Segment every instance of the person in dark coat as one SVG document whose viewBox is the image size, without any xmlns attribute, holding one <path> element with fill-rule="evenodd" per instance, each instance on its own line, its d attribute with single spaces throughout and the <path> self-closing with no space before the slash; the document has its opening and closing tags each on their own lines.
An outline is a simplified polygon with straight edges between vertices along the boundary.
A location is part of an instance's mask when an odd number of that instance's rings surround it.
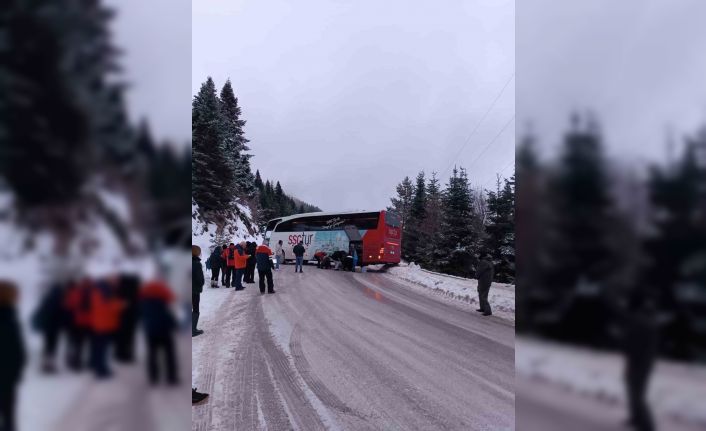
<svg viewBox="0 0 706 431">
<path fill-rule="evenodd" d="M 65 293 L 65 285 L 60 283 L 56 283 L 50 286 L 32 317 L 32 324 L 33 328 L 41 333 L 43 338 L 42 372 L 50 374 L 56 372 L 56 352 L 61 332 L 65 329 L 65 325 L 67 320 L 67 313 L 63 306 L 63 302 Z"/>
<path fill-rule="evenodd" d="M 142 320 L 147 344 L 147 371 L 150 384 L 154 385 L 158 383 L 162 374 L 160 363 L 164 364 L 166 371 L 165 377 L 168 384 L 173 385 L 178 384 L 176 359 L 173 337 L 173 333 L 177 326 L 176 320 L 169 307 L 174 301 L 174 295 L 165 282 L 158 280 L 146 283 L 140 292 Z M 163 358 L 160 362 L 160 354 Z"/>
<path fill-rule="evenodd" d="M 302 240 L 298 244 L 293 247 L 293 252 L 295 256 L 296 261 L 295 268 L 295 272 L 303 273 L 303 258 L 305 251 Z"/>
<path fill-rule="evenodd" d="M 201 251 L 200 247 L 192 244 L 192 337 L 200 335 L 204 332 L 196 327 L 197 326 L 200 314 L 199 306 L 200 302 L 200 295 L 203 290 L 203 285 L 205 281 L 200 259 Z"/>
<path fill-rule="evenodd" d="M 26 354 L 21 331 L 16 312 L 16 305 L 18 297 L 18 290 L 13 283 L 0 280 L 0 340 L 2 340 L 2 348 L 0 356 L 0 429 L 7 431 L 15 431 L 16 427 L 15 418 L 17 388 L 20 382 L 26 362 Z"/>
<path fill-rule="evenodd" d="M 133 274 L 121 274 L 117 280 L 118 287 L 117 292 L 117 296 L 125 305 L 120 317 L 120 325 L 115 336 L 115 356 L 118 361 L 125 363 L 132 363 L 135 359 L 135 339 L 139 315 L 139 298 L 140 280 L 138 276 Z"/>
<path fill-rule="evenodd" d="M 256 257 L 259 280 L 259 288 L 261 294 L 265 294 L 265 279 L 267 282 L 267 294 L 275 294 L 272 272 L 273 264 L 270 258 L 273 254 L 272 250 L 264 243 L 256 248 Z"/>
<path fill-rule="evenodd" d="M 208 259 L 208 263 L 211 271 L 211 280 L 210 284 L 212 288 L 218 288 L 219 276 L 220 271 L 222 266 L 221 257 L 222 249 L 219 247 L 215 247 L 212 252 Z"/>
<path fill-rule="evenodd" d="M 221 285 L 227 287 L 229 286 L 226 283 L 226 273 L 228 269 L 227 260 L 228 246 L 224 243 L 221 248 L 220 256 L 221 258 L 220 263 L 221 261 Z"/>
<path fill-rule="evenodd" d="M 493 265 L 489 258 L 488 254 L 484 252 L 479 257 L 480 259 L 477 266 L 476 273 L 476 278 L 478 282 L 478 291 L 480 308 L 475 311 L 483 313 L 484 316 L 489 316 L 493 314 L 488 300 L 488 296 L 494 275 Z"/>
<path fill-rule="evenodd" d="M 255 283 L 254 277 L 255 273 L 256 263 L 257 265 L 256 254 L 257 244 L 254 242 L 247 242 L 245 251 L 248 255 L 246 270 L 244 279 L 246 283 Z"/>
<path fill-rule="evenodd" d="M 623 323 L 624 328 L 625 382 L 628 401 L 629 413 L 628 424 L 635 429 L 641 431 L 653 431 L 655 427 L 651 412 L 646 397 L 650 376 L 652 372 L 657 354 L 659 341 L 657 324 L 655 318 L 656 308 L 651 298 L 646 297 L 644 292 L 634 292 L 630 300 L 630 306 Z"/>
</svg>

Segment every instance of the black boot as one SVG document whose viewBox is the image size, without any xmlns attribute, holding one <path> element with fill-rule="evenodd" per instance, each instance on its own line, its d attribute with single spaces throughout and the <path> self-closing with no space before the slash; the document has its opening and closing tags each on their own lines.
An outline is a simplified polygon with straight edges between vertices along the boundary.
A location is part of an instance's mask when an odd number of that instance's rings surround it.
<svg viewBox="0 0 706 431">
<path fill-rule="evenodd" d="M 192 337 L 194 337 L 203 334 L 204 331 L 197 329 L 197 325 L 199 318 L 200 313 L 192 313 Z"/>
<path fill-rule="evenodd" d="M 207 399 L 209 395 L 205 393 L 201 393 L 197 392 L 196 388 L 192 388 L 192 405 L 198 404 L 202 402 Z"/>
</svg>

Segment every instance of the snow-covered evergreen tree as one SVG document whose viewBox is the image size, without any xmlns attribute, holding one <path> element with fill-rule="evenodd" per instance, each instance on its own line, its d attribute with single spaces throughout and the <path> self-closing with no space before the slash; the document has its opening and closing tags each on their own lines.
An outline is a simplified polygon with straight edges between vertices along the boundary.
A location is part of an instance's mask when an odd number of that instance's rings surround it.
<svg viewBox="0 0 706 431">
<path fill-rule="evenodd" d="M 226 149 L 223 116 L 221 115 L 220 104 L 212 78 L 208 77 L 207 81 L 201 85 L 199 92 L 194 98 L 192 104 L 192 197 L 202 210 L 209 211 L 221 211 L 230 209 L 232 202 L 236 195 L 233 181 L 234 175 L 232 164 L 228 163 L 225 153 Z"/>
<path fill-rule="evenodd" d="M 487 193 L 488 219 L 485 229 L 486 235 L 483 248 L 491 254 L 495 268 L 495 277 L 496 281 L 508 283 L 514 282 L 515 274 L 514 264 L 515 260 L 515 247 L 514 243 L 515 235 L 515 196 L 514 187 L 515 181 L 514 175 L 509 179 L 505 179 L 503 189 L 499 183 L 496 191 Z"/>
<path fill-rule="evenodd" d="M 706 323 L 704 311 L 706 300 L 706 222 L 706 153 L 706 128 L 700 133 L 687 139 L 684 152 L 676 163 L 662 167 L 652 166 L 648 183 L 650 199 L 653 208 L 652 233 L 645 239 L 646 265 L 638 287 L 642 290 L 641 294 L 650 296 L 657 300 L 662 311 L 670 317 L 664 330 L 664 351 L 670 356 L 681 359 L 690 359 L 697 355 L 697 351 L 706 352 L 706 342 L 692 343 L 692 340 L 703 339 L 704 331 L 696 331 Z"/>
<path fill-rule="evenodd" d="M 413 195 L 414 195 L 414 186 L 409 178 L 410 177 L 405 177 L 403 181 L 396 186 L 397 196 L 391 199 L 391 206 L 387 208 L 387 210 L 396 212 L 400 218 L 403 238 L 406 238 L 407 230 L 407 223 L 409 219 Z"/>
<path fill-rule="evenodd" d="M 250 141 L 245 137 L 243 128 L 247 122 L 241 118 L 241 109 L 238 105 L 238 100 L 235 96 L 230 80 L 228 79 L 221 90 L 220 97 L 220 105 L 223 118 L 223 128 L 224 150 L 227 163 L 230 165 L 233 172 L 234 189 L 239 197 L 250 198 L 255 192 L 254 178 L 251 169 L 249 160 L 253 156 L 245 153 L 251 149 L 246 144 Z"/>
<path fill-rule="evenodd" d="M 417 174 L 416 183 L 408 217 L 406 229 L 406 240 L 402 243 L 403 247 L 403 257 L 410 261 L 419 262 L 423 261 L 424 255 L 420 249 L 422 238 L 422 227 L 426 214 L 426 202 L 427 198 L 424 171 Z"/>
<path fill-rule="evenodd" d="M 442 199 L 443 205 L 442 221 L 435 252 L 439 259 L 438 264 L 440 269 L 444 272 L 455 275 L 466 276 L 472 272 L 473 255 L 479 250 L 480 233 L 476 228 L 478 221 L 473 209 L 473 201 L 465 169 L 455 167 L 448 183 Z"/>
<path fill-rule="evenodd" d="M 435 171 L 432 175 L 428 181 L 426 187 L 426 197 L 425 216 L 420 229 L 420 253 L 421 257 L 420 261 L 426 268 L 438 270 L 438 262 L 441 257 L 437 250 L 438 239 L 443 210 L 442 193 Z"/>
</svg>

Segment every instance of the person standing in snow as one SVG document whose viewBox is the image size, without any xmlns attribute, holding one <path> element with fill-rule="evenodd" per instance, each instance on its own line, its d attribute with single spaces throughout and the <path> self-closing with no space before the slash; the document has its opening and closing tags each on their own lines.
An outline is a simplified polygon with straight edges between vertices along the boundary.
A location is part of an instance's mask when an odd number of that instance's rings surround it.
<svg viewBox="0 0 706 431">
<path fill-rule="evenodd" d="M 210 286 L 213 288 L 218 288 L 219 277 L 219 273 L 222 265 L 221 262 L 221 257 L 222 249 L 217 246 L 213 250 L 208 260 L 209 265 L 211 270 L 211 279 Z"/>
<path fill-rule="evenodd" d="M 235 261 L 236 247 L 234 243 L 230 243 L 230 244 L 224 253 L 226 262 L 226 268 L 225 287 L 229 288 L 234 286 L 234 280 L 236 268 L 235 267 Z"/>
<path fill-rule="evenodd" d="M 358 263 L 358 254 L 355 245 L 351 245 L 352 266 L 351 270 L 354 272 L 356 271 L 356 267 Z"/>
<path fill-rule="evenodd" d="M 267 294 L 275 294 L 272 272 L 272 263 L 270 259 L 273 253 L 271 249 L 263 242 L 263 244 L 257 247 L 256 252 L 257 267 L 259 279 L 259 286 L 260 292 L 263 296 L 265 293 L 265 278 L 267 282 Z"/>
<path fill-rule="evenodd" d="M 303 258 L 305 251 L 305 249 L 303 245 L 303 241 L 301 241 L 293 247 L 293 252 L 295 256 L 296 260 L 295 268 L 295 272 L 303 273 Z"/>
<path fill-rule="evenodd" d="M 26 363 L 26 354 L 21 331 L 16 312 L 16 305 L 18 297 L 18 290 L 12 282 L 1 280 L 0 285 L 0 340 L 2 340 L 2 354 L 0 354 L 0 429 L 7 431 L 15 431 L 16 427 L 15 420 L 15 410 L 17 389 Z"/>
<path fill-rule="evenodd" d="M 247 242 L 243 241 L 234 247 L 234 261 L 235 277 L 234 284 L 236 292 L 237 291 L 245 289 L 242 283 L 243 277 L 247 268 L 247 262 L 249 255 L 245 252 L 246 243 Z"/>
<path fill-rule="evenodd" d="M 147 371 L 150 384 L 155 385 L 160 381 L 160 355 L 166 370 L 165 378 L 169 385 L 178 385 L 176 358 L 174 346 L 173 333 L 177 325 L 176 320 L 169 307 L 174 300 L 174 295 L 165 282 L 160 280 L 155 280 L 145 284 L 140 292 L 142 320 L 147 342 Z"/>
<path fill-rule="evenodd" d="M 117 295 L 125 304 L 121 314 L 119 328 L 116 334 L 115 341 L 115 359 L 124 363 L 130 363 L 134 362 L 135 352 L 135 337 L 138 323 L 139 313 L 139 296 L 140 280 L 138 276 L 133 274 L 121 274 L 117 279 L 118 288 Z"/>
<path fill-rule="evenodd" d="M 192 244 L 192 337 L 200 335 L 204 332 L 197 328 L 200 312 L 199 306 L 200 304 L 200 295 L 203 290 L 203 285 L 205 281 L 200 259 L 201 251 L 200 247 Z"/>
<path fill-rule="evenodd" d="M 220 258 L 221 266 L 221 285 L 228 287 L 226 283 L 226 274 L 228 266 L 227 265 L 227 260 L 228 246 L 224 243 L 221 248 L 220 254 L 221 260 Z"/>
<path fill-rule="evenodd" d="M 55 358 L 60 335 L 64 328 L 66 312 L 63 306 L 63 300 L 65 293 L 65 286 L 60 283 L 53 283 L 49 288 L 32 317 L 32 327 L 43 335 L 43 354 L 41 368 L 43 373 L 51 374 L 56 372 L 56 367 Z"/>
<path fill-rule="evenodd" d="M 256 253 L 257 245 L 255 241 L 251 242 L 246 242 L 246 252 L 249 257 L 248 257 L 245 276 L 245 283 L 255 283 L 254 277 L 256 264 Z"/>
<path fill-rule="evenodd" d="M 90 336 L 91 318 L 91 295 L 92 283 L 89 279 L 85 278 L 79 282 L 71 283 L 66 291 L 64 302 L 64 307 L 68 314 L 68 320 L 67 324 L 68 332 L 68 347 L 66 351 L 66 362 L 69 369 L 76 372 L 81 371 L 85 364 L 85 347 Z"/>
<path fill-rule="evenodd" d="M 279 240 L 275 247 L 275 270 L 279 270 L 280 260 L 283 264 L 284 261 L 283 256 L 284 251 L 283 248 L 283 241 Z"/>
<path fill-rule="evenodd" d="M 483 252 L 479 255 L 479 260 L 476 272 L 476 277 L 478 284 L 477 290 L 478 290 L 480 308 L 475 311 L 482 312 L 484 316 L 489 316 L 493 314 L 488 300 L 488 296 L 494 274 L 493 264 L 492 264 L 487 253 Z"/>
<path fill-rule="evenodd" d="M 655 318 L 656 308 L 654 301 L 642 291 L 635 291 L 629 299 L 629 308 L 624 319 L 624 342 L 623 340 L 625 363 L 624 378 L 628 401 L 629 417 L 627 423 L 630 427 L 640 431 L 653 431 L 655 427 L 650 408 L 646 398 L 650 378 L 658 352 L 659 340 L 659 329 Z"/>
<path fill-rule="evenodd" d="M 90 359 L 91 367 L 97 379 L 105 379 L 112 376 L 108 363 L 110 347 L 114 342 L 120 323 L 121 314 L 127 304 L 117 296 L 117 285 L 115 276 L 104 280 L 100 280 L 92 285 L 90 309 L 91 315 L 91 327 L 92 331 Z"/>
</svg>

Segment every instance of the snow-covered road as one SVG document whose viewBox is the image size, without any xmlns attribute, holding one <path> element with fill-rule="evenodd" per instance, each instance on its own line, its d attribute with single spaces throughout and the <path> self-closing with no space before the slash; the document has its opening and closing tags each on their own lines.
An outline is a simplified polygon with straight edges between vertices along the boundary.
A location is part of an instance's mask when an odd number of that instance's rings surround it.
<svg viewBox="0 0 706 431">
<path fill-rule="evenodd" d="M 201 326 L 207 333 L 193 339 L 193 384 L 212 395 L 208 402 L 193 409 L 193 430 L 238 429 L 300 429 L 389 430 L 432 429 L 463 430 L 486 429 L 514 429 L 514 328 L 511 321 L 497 317 L 484 318 L 470 309 L 463 310 L 422 294 L 382 274 L 370 273 L 345 273 L 306 267 L 304 274 L 295 274 L 291 265 L 275 273 L 275 295 L 260 296 L 256 285 L 249 285 L 245 291 L 236 292 L 231 289 L 208 289 L 204 294 Z"/>
</svg>

